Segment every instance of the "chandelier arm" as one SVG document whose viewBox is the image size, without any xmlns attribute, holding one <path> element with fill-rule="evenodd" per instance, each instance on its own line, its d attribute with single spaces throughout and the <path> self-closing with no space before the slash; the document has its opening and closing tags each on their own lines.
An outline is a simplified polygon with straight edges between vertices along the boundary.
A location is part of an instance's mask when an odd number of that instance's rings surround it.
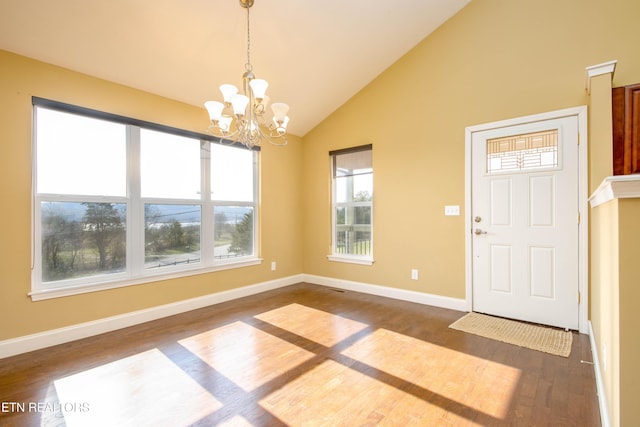
<svg viewBox="0 0 640 427">
<path fill-rule="evenodd" d="M 275 133 L 275 135 L 271 130 L 267 139 L 266 140 L 268 141 L 272 144 L 278 146 L 283 146 L 288 144 L 288 140 L 286 134 Z"/>
<path fill-rule="evenodd" d="M 259 132 L 262 139 L 274 145 L 279 146 L 283 146 L 289 144 L 285 134 L 274 134 L 270 126 L 269 128 L 269 133 L 265 133 L 262 128 L 259 128 Z M 282 142 L 278 141 L 282 139 Z"/>
<path fill-rule="evenodd" d="M 272 125 L 268 127 L 268 133 L 263 130 L 262 126 L 258 123 L 256 135 L 259 137 L 251 137 L 246 124 L 242 129 L 238 128 L 233 132 L 229 133 L 216 132 L 219 128 L 213 125 L 209 126 L 205 131 L 210 134 L 219 139 L 222 144 L 232 145 L 238 142 L 250 148 L 256 145 L 260 145 L 260 141 L 265 141 L 277 146 L 283 146 L 288 144 L 287 135 L 283 134 L 277 132 L 275 126 Z"/>
<path fill-rule="evenodd" d="M 224 144 L 227 140 L 229 145 L 231 145 L 237 142 L 235 139 L 239 132 L 237 128 L 234 132 L 219 132 L 220 128 L 214 125 L 210 125 L 206 130 L 207 133 L 215 137 L 220 139 L 220 142 Z"/>
</svg>

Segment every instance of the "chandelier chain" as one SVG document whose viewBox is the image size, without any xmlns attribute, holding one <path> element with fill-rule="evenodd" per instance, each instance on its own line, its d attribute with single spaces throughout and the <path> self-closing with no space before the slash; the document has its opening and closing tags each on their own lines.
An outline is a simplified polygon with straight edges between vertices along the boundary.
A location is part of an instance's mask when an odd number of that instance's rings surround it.
<svg viewBox="0 0 640 427">
<path fill-rule="evenodd" d="M 252 71 L 252 67 L 250 59 L 250 17 L 249 19 L 250 8 L 246 8 L 247 12 L 247 62 L 245 66 L 246 71 Z"/>
</svg>

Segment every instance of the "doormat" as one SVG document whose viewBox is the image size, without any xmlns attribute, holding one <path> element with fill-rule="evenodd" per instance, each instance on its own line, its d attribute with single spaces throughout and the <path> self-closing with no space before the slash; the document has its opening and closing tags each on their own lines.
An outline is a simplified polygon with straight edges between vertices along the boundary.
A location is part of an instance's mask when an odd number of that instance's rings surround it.
<svg viewBox="0 0 640 427">
<path fill-rule="evenodd" d="M 564 357 L 568 357 L 571 351 L 572 339 L 572 333 L 568 331 L 542 326 L 471 312 L 449 326 L 453 329 L 515 345 Z"/>
</svg>

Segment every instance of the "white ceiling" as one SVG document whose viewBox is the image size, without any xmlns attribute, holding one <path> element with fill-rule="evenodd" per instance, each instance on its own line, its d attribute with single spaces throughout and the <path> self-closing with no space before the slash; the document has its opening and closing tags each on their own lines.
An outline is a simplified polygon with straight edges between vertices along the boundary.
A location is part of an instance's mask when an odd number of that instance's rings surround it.
<svg viewBox="0 0 640 427">
<path fill-rule="evenodd" d="M 0 49 L 9 51 L 170 98 L 199 106 L 209 99 L 221 100 L 218 85 L 226 82 L 240 86 L 246 60 L 246 13 L 237 0 L 0 0 Z M 273 102 L 286 102 L 291 106 L 289 132 L 302 136 L 329 115 L 394 62 L 467 4 L 470 0 L 256 0 L 251 10 L 251 60 L 256 76 L 270 81 L 268 94 Z"/>
</svg>

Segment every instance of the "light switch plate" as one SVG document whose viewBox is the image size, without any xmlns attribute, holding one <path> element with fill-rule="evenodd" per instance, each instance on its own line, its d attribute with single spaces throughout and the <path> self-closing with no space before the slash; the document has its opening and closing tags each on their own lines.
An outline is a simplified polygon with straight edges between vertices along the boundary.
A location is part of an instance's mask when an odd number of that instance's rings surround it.
<svg viewBox="0 0 640 427">
<path fill-rule="evenodd" d="M 446 205 L 445 208 L 445 215 L 448 216 L 459 216 L 460 214 L 460 206 L 458 205 Z"/>
</svg>

